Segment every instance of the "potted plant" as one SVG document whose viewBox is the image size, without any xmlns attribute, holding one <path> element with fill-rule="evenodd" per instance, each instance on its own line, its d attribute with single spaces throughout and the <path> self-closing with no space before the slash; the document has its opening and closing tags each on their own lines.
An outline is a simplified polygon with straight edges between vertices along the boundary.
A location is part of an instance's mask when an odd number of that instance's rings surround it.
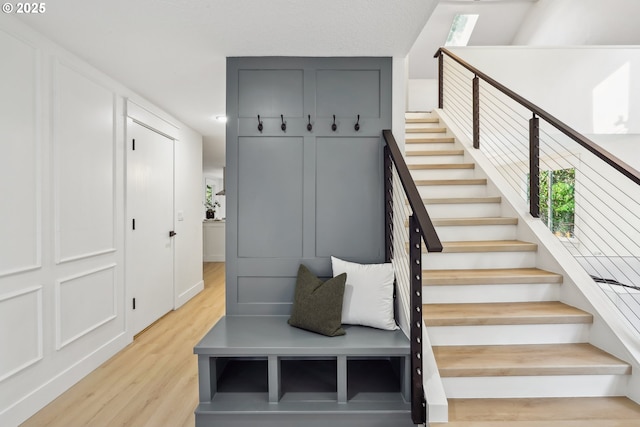
<svg viewBox="0 0 640 427">
<path fill-rule="evenodd" d="M 214 219 L 215 217 L 215 212 L 216 208 L 220 206 L 220 202 L 216 200 L 212 201 L 208 200 L 204 204 L 207 209 L 206 212 L 206 218 L 209 219 Z"/>
</svg>

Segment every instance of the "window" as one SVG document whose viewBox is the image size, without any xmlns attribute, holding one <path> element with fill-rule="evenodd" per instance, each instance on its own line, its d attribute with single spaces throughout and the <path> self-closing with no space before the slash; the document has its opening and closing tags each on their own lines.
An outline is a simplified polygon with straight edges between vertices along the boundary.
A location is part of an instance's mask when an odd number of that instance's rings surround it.
<svg viewBox="0 0 640 427">
<path fill-rule="evenodd" d="M 444 46 L 467 46 L 468 43 L 474 28 L 477 22 L 479 15 L 475 14 L 460 14 L 455 16 L 453 21 L 446 41 Z"/>
<path fill-rule="evenodd" d="M 575 209 L 575 168 L 570 169 L 552 170 L 540 171 L 540 218 L 555 235 L 561 237 L 574 237 Z"/>
</svg>

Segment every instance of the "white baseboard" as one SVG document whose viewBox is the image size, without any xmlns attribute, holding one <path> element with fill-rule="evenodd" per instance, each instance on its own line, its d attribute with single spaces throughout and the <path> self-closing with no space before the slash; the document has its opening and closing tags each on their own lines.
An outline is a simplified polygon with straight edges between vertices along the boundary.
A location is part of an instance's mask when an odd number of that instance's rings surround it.
<svg viewBox="0 0 640 427">
<path fill-rule="evenodd" d="M 0 425 L 9 427 L 18 426 L 90 373 L 130 343 L 126 338 L 127 334 L 122 332 L 111 340 L 46 382 L 0 413 Z"/>
<path fill-rule="evenodd" d="M 175 309 L 177 309 L 199 293 L 204 289 L 204 282 L 205 281 L 201 280 L 190 288 L 185 291 L 181 294 L 177 296 L 175 303 Z"/>
</svg>

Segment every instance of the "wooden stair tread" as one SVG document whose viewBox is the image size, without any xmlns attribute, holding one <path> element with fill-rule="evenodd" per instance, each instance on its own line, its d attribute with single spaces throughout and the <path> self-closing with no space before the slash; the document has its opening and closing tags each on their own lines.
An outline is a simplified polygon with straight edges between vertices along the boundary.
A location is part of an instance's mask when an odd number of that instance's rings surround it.
<svg viewBox="0 0 640 427">
<path fill-rule="evenodd" d="M 579 397 L 561 398 L 548 398 L 471 399 L 449 399 L 449 423 L 431 423 L 431 427 L 505 427 L 509 426 L 518 427 L 630 427 L 640 425 L 640 406 L 626 397 Z"/>
<path fill-rule="evenodd" d="M 470 179 L 437 179 L 419 180 L 415 180 L 416 186 L 424 186 L 447 185 L 486 185 L 488 181 L 484 178 L 474 178 Z"/>
<path fill-rule="evenodd" d="M 434 346 L 433 350 L 441 377 L 513 376 L 556 375 L 622 375 L 631 373 L 630 365 L 603 351 L 587 343 L 572 343 L 566 344 L 504 345 L 482 346 Z"/>
<path fill-rule="evenodd" d="M 437 117 L 419 117 L 417 118 L 407 118 L 405 119 L 405 123 L 439 123 L 439 118 Z"/>
<path fill-rule="evenodd" d="M 487 225 L 517 225 L 518 219 L 514 217 L 476 217 L 474 218 L 432 218 L 432 221 L 435 226 L 464 226 Z"/>
<path fill-rule="evenodd" d="M 488 241 L 456 241 L 442 242 L 443 250 L 444 253 L 457 253 L 480 252 L 512 252 L 533 251 L 537 251 L 537 244 L 533 243 L 516 240 L 490 240 Z"/>
<path fill-rule="evenodd" d="M 412 164 L 408 165 L 408 170 L 426 170 L 447 169 L 475 169 L 475 163 L 445 163 L 443 164 Z"/>
<path fill-rule="evenodd" d="M 473 269 L 461 270 L 457 269 L 453 270 L 429 270 L 423 271 L 423 285 L 472 285 L 495 284 L 526 284 L 549 283 L 562 283 L 563 276 L 559 274 L 535 268 L 517 268 L 513 269 Z"/>
<path fill-rule="evenodd" d="M 422 200 L 426 204 L 466 204 L 499 203 L 502 201 L 500 196 L 490 196 L 488 197 L 478 197 L 446 198 L 426 198 Z"/>
<path fill-rule="evenodd" d="M 465 154 L 463 149 L 455 149 L 453 150 L 424 150 L 406 151 L 405 156 L 442 156 L 461 155 Z"/>
<path fill-rule="evenodd" d="M 420 128 L 405 128 L 405 133 L 444 133 L 446 132 L 446 128 L 442 127 L 422 127 Z"/>
<path fill-rule="evenodd" d="M 423 309 L 423 318 L 427 326 L 453 326 L 486 325 L 565 324 L 592 323 L 593 315 L 577 308 L 555 301 L 548 302 L 488 303 L 444 304 L 424 304 Z"/>
</svg>

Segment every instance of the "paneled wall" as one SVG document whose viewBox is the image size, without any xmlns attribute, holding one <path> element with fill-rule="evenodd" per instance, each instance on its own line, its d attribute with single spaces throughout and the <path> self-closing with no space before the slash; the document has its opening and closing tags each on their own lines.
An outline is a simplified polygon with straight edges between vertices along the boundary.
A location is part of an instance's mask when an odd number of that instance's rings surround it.
<svg viewBox="0 0 640 427">
<path fill-rule="evenodd" d="M 127 89 L 9 16 L 0 16 L 0 139 L 0 265 L 0 426 L 14 426 L 27 418 L 131 341 L 127 316 L 124 243 L 125 133 L 125 101 L 132 96 L 148 108 L 162 113 Z M 185 188 L 176 204 L 185 219 L 175 230 L 184 231 L 179 249 L 181 258 L 202 259 L 200 186 L 201 182 L 201 137 L 185 127 L 179 134 L 181 148 L 176 153 L 177 170 L 191 169 L 175 183 Z M 201 264 L 185 264 L 176 270 L 176 307 L 202 287 Z"/>
<path fill-rule="evenodd" d="M 391 128 L 392 58 L 229 58 L 227 72 L 227 223 L 226 259 L 227 263 L 227 314 L 288 314 L 290 309 L 298 266 L 302 262 L 319 275 L 331 276 L 330 255 L 358 262 L 381 262 L 384 258 L 383 181 L 382 163 L 383 153 L 382 130 Z M 262 130 L 258 130 L 258 115 L 262 123 Z"/>
</svg>

